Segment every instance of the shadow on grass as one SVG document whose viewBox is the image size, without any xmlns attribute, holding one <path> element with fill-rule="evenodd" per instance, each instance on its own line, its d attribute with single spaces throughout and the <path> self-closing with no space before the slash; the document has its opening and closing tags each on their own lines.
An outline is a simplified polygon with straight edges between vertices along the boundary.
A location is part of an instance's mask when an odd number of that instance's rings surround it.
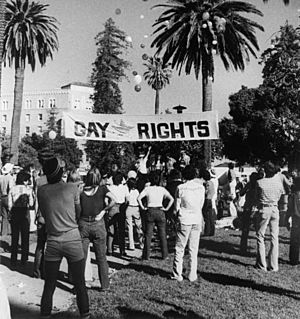
<svg viewBox="0 0 300 319">
<path fill-rule="evenodd" d="M 290 244 L 290 238 L 282 236 L 279 236 L 279 243 L 282 244 L 288 244 L 286 245 Z M 270 241 L 271 236 L 269 235 L 271 234 L 265 234 L 265 241 Z M 257 238 L 254 236 L 248 236 L 248 240 L 255 240 L 255 242 Z M 241 235 L 239 234 L 231 234 L 230 237 L 241 237 Z"/>
<path fill-rule="evenodd" d="M 252 263 L 243 262 L 239 260 L 231 258 L 224 257 L 217 255 L 204 254 L 200 252 L 198 253 L 198 257 L 203 258 L 211 259 L 215 259 L 231 263 L 237 265 L 246 266 L 253 265 L 253 261 Z M 246 257 L 254 257 L 257 255 L 249 253 Z"/>
<path fill-rule="evenodd" d="M 205 317 L 199 315 L 193 311 L 191 310 L 187 310 L 173 303 L 168 302 L 164 301 L 155 298 L 151 298 L 148 300 L 155 302 L 159 304 L 165 305 L 175 308 L 170 310 L 164 311 L 163 315 L 165 318 L 174 319 L 205 319 Z"/>
<path fill-rule="evenodd" d="M 269 286 L 262 285 L 250 280 L 238 278 L 236 277 L 230 276 L 223 274 L 211 273 L 201 272 L 201 277 L 206 280 L 210 282 L 231 286 L 235 286 L 254 289 L 261 292 L 265 292 L 273 294 L 284 295 L 288 297 L 292 298 L 296 300 L 300 300 L 300 292 L 284 289 L 279 287 Z"/>
<path fill-rule="evenodd" d="M 201 237 L 200 242 L 199 249 L 204 249 L 220 253 L 226 253 L 232 255 L 240 255 L 239 250 L 239 245 L 237 244 L 233 244 L 229 242 L 219 242 L 215 240 L 211 239 L 207 239 L 206 237 Z"/>
<path fill-rule="evenodd" d="M 0 240 L 0 249 L 1 247 L 3 251 L 6 252 L 10 252 L 10 245 L 7 241 L 3 240 Z"/>
<path fill-rule="evenodd" d="M 132 269 L 138 272 L 141 272 L 152 275 L 157 275 L 163 278 L 170 278 L 171 274 L 171 273 L 159 268 L 156 268 L 146 264 L 138 263 L 140 264 L 134 263 L 132 263 L 126 266 L 127 269 Z"/>
<path fill-rule="evenodd" d="M 161 319 L 161 317 L 150 313 L 145 311 L 137 310 L 126 307 L 119 307 L 117 308 L 124 319 Z"/>
</svg>

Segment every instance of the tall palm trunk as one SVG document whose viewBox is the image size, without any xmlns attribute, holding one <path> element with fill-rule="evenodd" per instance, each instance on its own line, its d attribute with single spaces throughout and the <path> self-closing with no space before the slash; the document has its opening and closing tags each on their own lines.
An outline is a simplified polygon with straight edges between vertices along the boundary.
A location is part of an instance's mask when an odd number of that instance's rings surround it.
<svg viewBox="0 0 300 319">
<path fill-rule="evenodd" d="M 212 109 L 212 81 L 211 77 L 208 76 L 207 68 L 208 68 L 207 64 L 203 61 L 202 66 L 202 111 L 204 112 L 213 110 Z M 205 140 L 204 143 L 204 158 L 207 168 L 211 168 L 211 140 Z"/>
<path fill-rule="evenodd" d="M 0 98 L 1 96 L 1 86 L 2 80 L 1 82 L 2 76 L 2 64 L 3 46 L 4 35 L 5 25 L 5 18 L 6 4 L 6 0 L 0 0 Z"/>
<path fill-rule="evenodd" d="M 11 162 L 15 164 L 18 164 L 18 149 L 20 138 L 20 125 L 22 106 L 23 92 L 24 76 L 24 72 L 25 68 L 23 64 L 22 66 L 18 67 L 15 68 L 15 76 L 14 99 L 14 103 L 12 120 L 11 131 L 10 153 L 12 154 Z"/>
<path fill-rule="evenodd" d="M 155 103 L 155 114 L 159 114 L 159 91 L 161 90 L 157 89 L 156 88 Z"/>
</svg>

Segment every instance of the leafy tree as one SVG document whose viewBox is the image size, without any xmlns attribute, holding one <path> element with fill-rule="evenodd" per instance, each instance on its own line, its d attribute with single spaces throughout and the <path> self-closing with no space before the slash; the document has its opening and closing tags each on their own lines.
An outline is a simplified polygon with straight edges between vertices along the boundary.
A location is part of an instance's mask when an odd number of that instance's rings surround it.
<svg viewBox="0 0 300 319">
<path fill-rule="evenodd" d="M 22 104 L 23 88 L 26 60 L 34 72 L 37 59 L 43 67 L 48 57 L 52 58 L 54 51 L 58 49 L 57 26 L 57 20 L 53 17 L 44 14 L 44 11 L 47 9 L 48 5 L 41 4 L 27 0 L 16 0 L 7 3 L 6 9 L 6 17 L 8 22 L 5 29 L 3 53 L 4 61 L 8 61 L 9 67 L 14 64 L 15 70 L 14 104 L 12 120 L 10 151 L 12 155 L 11 162 L 18 163 L 18 146 L 20 138 L 20 123 Z"/>
<path fill-rule="evenodd" d="M 104 31 L 99 32 L 95 39 L 97 47 L 97 56 L 93 65 L 93 69 L 91 77 L 91 81 L 95 91 L 92 97 L 94 103 L 93 112 L 98 113 L 106 113 L 115 114 L 122 113 L 122 103 L 121 92 L 118 84 L 122 79 L 127 78 L 125 71 L 130 65 L 130 63 L 122 58 L 122 54 L 130 47 L 130 43 L 126 39 L 126 34 L 118 28 L 116 26 L 114 21 L 109 17 L 104 26 Z"/>
<path fill-rule="evenodd" d="M 155 90 L 156 94 L 155 99 L 155 114 L 159 114 L 159 94 L 162 89 L 168 84 L 170 83 L 171 71 L 170 67 L 169 69 L 169 64 L 164 64 L 161 58 L 160 58 L 156 56 L 152 57 L 149 57 L 147 63 L 143 64 L 147 69 L 144 74 L 144 77 L 150 87 Z"/>
<path fill-rule="evenodd" d="M 273 40 L 271 46 L 262 53 L 262 63 L 264 63 L 263 74 L 264 80 L 262 85 L 257 88 L 251 89 L 244 87 L 238 92 L 230 96 L 230 103 L 229 101 L 231 119 L 223 119 L 220 124 L 220 134 L 224 144 L 224 153 L 231 159 L 241 162 L 256 163 L 262 161 L 271 160 L 280 162 L 284 161 L 288 162 L 292 169 L 300 159 L 300 146 L 299 142 L 300 134 L 300 111 L 299 107 L 300 99 L 300 35 L 298 31 L 286 23 Z"/>
<path fill-rule="evenodd" d="M 92 97 L 94 101 L 93 112 L 96 113 L 117 114 L 122 113 L 122 101 L 121 92 L 119 87 L 119 83 L 122 79 L 127 78 L 125 71 L 129 68 L 130 63 L 122 58 L 122 54 L 125 54 L 130 47 L 130 42 L 126 41 L 126 34 L 117 27 L 111 18 L 106 21 L 104 27 L 104 31 L 100 32 L 96 37 L 97 55 L 91 77 L 91 81 L 94 87 L 95 92 Z M 109 170 L 112 163 L 117 162 L 124 173 L 130 166 L 135 157 L 134 155 L 133 146 L 129 143 L 106 142 L 98 141 L 87 141 L 85 150 L 92 164 L 97 166 L 103 171 Z"/>
<path fill-rule="evenodd" d="M 201 71 L 202 77 L 202 111 L 210 111 L 212 108 L 212 83 L 214 76 L 214 53 L 219 54 L 226 70 L 232 68 L 236 70 L 244 70 L 245 64 L 251 54 L 256 57 L 255 50 L 259 49 L 255 34 L 256 29 L 263 30 L 263 27 L 254 21 L 245 17 L 244 14 L 254 14 L 262 16 L 262 13 L 251 4 L 242 1 L 188 0 L 173 0 L 169 3 L 155 6 L 161 7 L 166 9 L 159 17 L 154 24 L 157 28 L 153 33 L 157 35 L 151 45 L 157 48 L 157 54 L 163 52 L 163 62 L 166 63 L 171 60 L 172 68 L 179 70 L 179 75 L 181 74 L 183 67 L 186 74 L 190 74 L 193 70 L 197 80 Z M 211 145 L 210 141 L 205 141 L 205 158 L 207 165 L 210 165 L 211 159 Z"/>
</svg>

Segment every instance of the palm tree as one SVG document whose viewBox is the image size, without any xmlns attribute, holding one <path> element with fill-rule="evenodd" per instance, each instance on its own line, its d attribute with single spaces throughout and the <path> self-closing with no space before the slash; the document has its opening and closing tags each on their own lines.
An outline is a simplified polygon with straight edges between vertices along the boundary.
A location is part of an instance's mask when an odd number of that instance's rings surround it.
<svg viewBox="0 0 300 319">
<path fill-rule="evenodd" d="M 144 77 L 148 84 L 150 86 L 156 91 L 155 104 L 155 114 L 159 114 L 159 94 L 162 89 L 163 88 L 168 84 L 170 83 L 171 71 L 170 67 L 169 69 L 169 64 L 164 64 L 161 58 L 160 58 L 156 56 L 152 57 L 149 57 L 147 62 L 143 65 L 146 66 L 147 70 L 144 74 Z"/>
<path fill-rule="evenodd" d="M 0 97 L 1 95 L 1 84 L 2 68 L 2 64 L 3 46 L 3 42 L 5 26 L 5 18 L 6 4 L 6 0 L 0 0 Z"/>
<path fill-rule="evenodd" d="M 285 5 L 289 5 L 290 1 L 288 0 L 283 0 L 283 2 Z M 264 3 L 266 3 L 270 0 L 263 0 Z"/>
<path fill-rule="evenodd" d="M 156 21 L 153 26 L 158 28 L 153 32 L 157 35 L 151 46 L 157 48 L 156 54 L 163 52 L 163 62 L 166 63 L 171 59 L 172 68 L 178 69 L 180 76 L 183 66 L 186 74 L 190 74 L 193 68 L 197 80 L 201 70 L 202 76 L 202 111 L 208 111 L 212 110 L 212 83 L 214 76 L 214 55 L 219 54 L 226 70 L 232 68 L 236 70 L 244 70 L 245 66 L 245 61 L 249 60 L 249 55 L 251 54 L 256 57 L 255 50 L 260 50 L 255 35 L 255 29 L 259 29 L 263 31 L 263 27 L 257 23 L 243 16 L 248 13 L 262 16 L 263 14 L 251 4 L 241 1 L 207 0 L 173 0 L 166 4 L 161 4 L 154 7 L 162 7 L 166 9 L 159 17 Z M 205 141 L 204 146 L 204 157 L 208 166 L 210 166 L 211 156 L 211 150 L 210 141 Z"/>
<path fill-rule="evenodd" d="M 11 162 L 18 163 L 18 146 L 20 138 L 20 122 L 22 103 L 24 75 L 26 60 L 34 72 L 37 58 L 42 67 L 44 66 L 48 57 L 53 58 L 53 52 L 58 49 L 57 26 L 57 20 L 53 17 L 44 14 L 44 10 L 49 6 L 34 2 L 29 3 L 29 0 L 11 0 L 6 7 L 6 14 L 7 24 L 5 30 L 4 39 L 3 56 L 4 62 L 8 61 L 9 67 L 14 64 L 15 70 L 14 103 L 11 130 L 11 134 L 10 151 L 12 155 Z"/>
</svg>

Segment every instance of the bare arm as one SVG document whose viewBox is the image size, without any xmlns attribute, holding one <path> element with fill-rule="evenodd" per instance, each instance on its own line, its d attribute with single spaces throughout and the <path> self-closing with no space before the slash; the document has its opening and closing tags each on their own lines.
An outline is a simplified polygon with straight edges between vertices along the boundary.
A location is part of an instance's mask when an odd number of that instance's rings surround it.
<svg viewBox="0 0 300 319">
<path fill-rule="evenodd" d="M 139 206 L 140 206 L 142 210 L 146 210 L 146 209 L 143 204 L 142 201 L 142 200 L 146 195 L 143 190 L 138 197 L 137 200 L 139 204 Z"/>
<path fill-rule="evenodd" d="M 174 202 L 174 198 L 172 197 L 168 191 L 166 191 L 166 193 L 164 197 L 168 199 L 169 200 L 168 203 L 167 207 L 163 208 L 163 211 L 168 211 L 171 207 Z"/>
</svg>

